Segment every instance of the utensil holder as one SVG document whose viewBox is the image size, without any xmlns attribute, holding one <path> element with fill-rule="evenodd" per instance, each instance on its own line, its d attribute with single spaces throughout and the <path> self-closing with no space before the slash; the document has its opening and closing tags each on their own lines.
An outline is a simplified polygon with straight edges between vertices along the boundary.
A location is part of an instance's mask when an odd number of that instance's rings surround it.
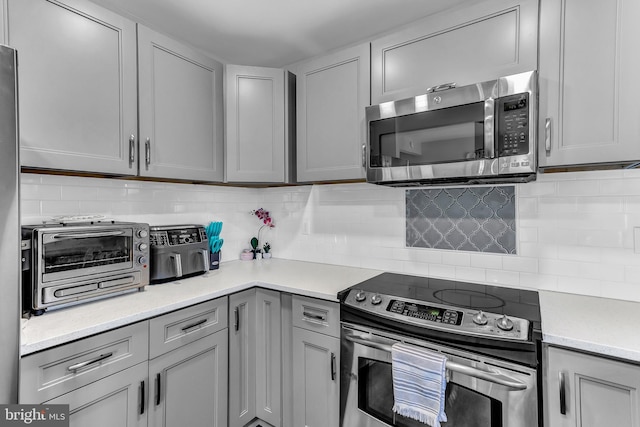
<svg viewBox="0 0 640 427">
<path fill-rule="evenodd" d="M 221 256 L 221 252 L 219 251 L 220 252 L 210 253 L 210 270 L 215 270 L 219 268 Z"/>
</svg>

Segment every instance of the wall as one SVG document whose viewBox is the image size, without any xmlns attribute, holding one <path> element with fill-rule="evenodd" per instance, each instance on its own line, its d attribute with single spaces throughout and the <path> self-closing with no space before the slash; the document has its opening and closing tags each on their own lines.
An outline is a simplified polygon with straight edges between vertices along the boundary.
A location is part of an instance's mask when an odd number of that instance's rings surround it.
<svg viewBox="0 0 640 427">
<path fill-rule="evenodd" d="M 25 174 L 22 178 L 22 223 L 33 223 L 54 215 L 77 213 L 101 213 L 119 220 L 143 221 L 154 225 L 221 220 L 225 222 L 222 235 L 225 240 L 223 260 L 237 259 L 240 251 L 257 232 L 260 224 L 250 211 L 261 206 L 270 211 L 277 227 L 261 231 L 261 241 L 270 241 L 274 257 L 370 268 L 397 272 L 527 288 L 533 288 L 640 301 L 640 255 L 634 252 L 633 228 L 640 225 L 640 170 L 540 174 L 535 182 L 517 185 L 517 255 L 498 255 L 405 247 L 405 207 L 404 190 L 361 183 L 253 189 L 183 184 L 172 184 Z"/>
</svg>

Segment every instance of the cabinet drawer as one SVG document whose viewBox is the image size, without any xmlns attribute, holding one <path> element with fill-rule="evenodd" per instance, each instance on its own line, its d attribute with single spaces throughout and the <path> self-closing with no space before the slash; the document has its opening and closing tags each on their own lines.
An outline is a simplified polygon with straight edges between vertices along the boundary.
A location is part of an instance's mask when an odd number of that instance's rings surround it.
<svg viewBox="0 0 640 427">
<path fill-rule="evenodd" d="M 160 316 L 150 320 L 149 358 L 151 359 L 208 335 L 212 334 L 227 327 L 227 296 Z"/>
<path fill-rule="evenodd" d="M 144 321 L 47 350 L 24 357 L 21 361 L 20 398 L 20 403 L 40 403 L 135 365 L 148 359 L 148 322 Z"/>
<path fill-rule="evenodd" d="M 292 299 L 293 309 L 293 325 L 300 328 L 318 332 L 335 337 L 339 337 L 340 331 L 340 327 L 339 304 L 333 302 L 306 297 L 294 295 Z"/>
</svg>

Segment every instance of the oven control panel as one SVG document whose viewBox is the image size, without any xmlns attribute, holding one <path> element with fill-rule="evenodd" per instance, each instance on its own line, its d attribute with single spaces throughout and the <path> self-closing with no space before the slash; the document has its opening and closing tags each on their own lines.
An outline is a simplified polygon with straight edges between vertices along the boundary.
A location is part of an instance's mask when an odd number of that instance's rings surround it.
<svg viewBox="0 0 640 427">
<path fill-rule="evenodd" d="M 456 307 L 373 293 L 351 289 L 343 303 L 380 317 L 432 329 L 442 330 L 453 333 L 514 341 L 528 341 L 529 322 L 528 320 L 480 310 Z"/>
</svg>

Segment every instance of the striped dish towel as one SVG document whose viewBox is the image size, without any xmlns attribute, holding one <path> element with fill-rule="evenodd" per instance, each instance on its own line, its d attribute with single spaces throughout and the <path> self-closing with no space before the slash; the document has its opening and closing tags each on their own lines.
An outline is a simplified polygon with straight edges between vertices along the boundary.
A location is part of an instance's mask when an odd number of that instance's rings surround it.
<svg viewBox="0 0 640 427">
<path fill-rule="evenodd" d="M 446 356 L 415 346 L 402 343 L 392 345 L 392 372 L 394 399 L 393 411 L 398 414 L 427 424 L 433 427 L 441 427 L 440 422 L 447 422 L 447 417 L 444 411 L 446 383 Z"/>
</svg>

